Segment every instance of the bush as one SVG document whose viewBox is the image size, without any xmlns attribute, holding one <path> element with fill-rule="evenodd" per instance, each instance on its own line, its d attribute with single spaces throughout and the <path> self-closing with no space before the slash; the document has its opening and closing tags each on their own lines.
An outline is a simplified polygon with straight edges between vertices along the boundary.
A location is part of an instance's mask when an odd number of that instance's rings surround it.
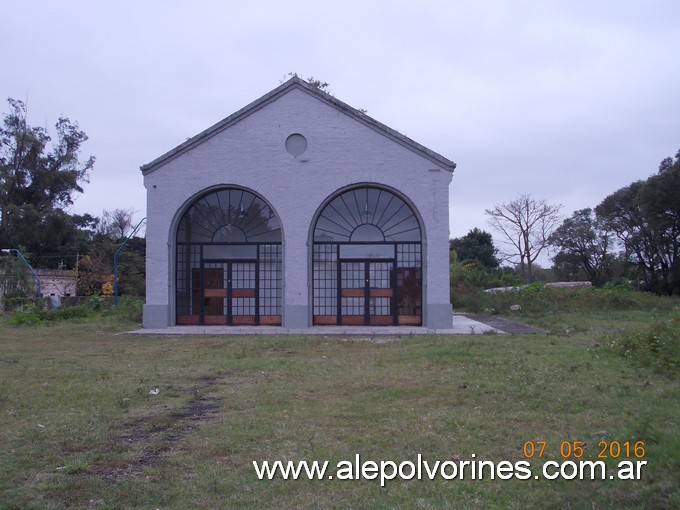
<svg viewBox="0 0 680 510">
<path fill-rule="evenodd" d="M 621 355 L 643 366 L 650 366 L 661 372 L 676 372 L 680 366 L 680 315 L 677 315 L 668 320 L 656 322 L 643 330 L 609 339 L 610 346 Z"/>
<path fill-rule="evenodd" d="M 451 302 L 454 309 L 463 309 L 470 312 L 476 313 L 485 312 L 487 305 L 487 298 L 482 290 L 477 288 L 459 285 L 451 290 Z"/>
<path fill-rule="evenodd" d="M 496 268 L 492 269 L 484 266 L 476 260 L 459 262 L 456 257 L 455 251 L 452 249 L 450 263 L 450 291 L 451 303 L 455 309 L 464 309 L 471 312 L 484 312 L 488 306 L 488 299 L 483 289 L 495 287 L 502 287 L 518 285 L 520 280 L 516 273 L 510 268 Z"/>
<path fill-rule="evenodd" d="M 631 290 L 631 286 L 630 281 L 626 278 L 622 277 L 618 277 L 611 280 L 602 287 L 607 290 Z"/>
<path fill-rule="evenodd" d="M 35 310 L 44 309 L 46 301 L 45 298 L 29 297 L 14 297 L 4 296 L 3 301 L 4 311 L 10 312 L 17 311 L 25 314 L 27 309 Z"/>
<path fill-rule="evenodd" d="M 42 323 L 42 317 L 37 313 L 29 312 L 27 313 L 16 313 L 7 321 L 9 325 L 16 326 L 35 326 Z"/>
<path fill-rule="evenodd" d="M 106 306 L 107 302 L 107 298 L 104 297 L 98 294 L 96 294 L 89 297 L 89 306 L 93 311 L 98 312 L 102 310 L 102 308 Z"/>
<path fill-rule="evenodd" d="M 55 321 L 85 318 L 91 316 L 92 312 L 86 305 L 79 305 L 78 306 L 66 307 L 61 307 L 41 312 L 41 317 L 47 321 Z"/>
<path fill-rule="evenodd" d="M 116 313 L 119 318 L 126 321 L 135 322 L 142 322 L 143 308 L 144 301 L 140 298 L 122 297 L 119 302 Z"/>
</svg>

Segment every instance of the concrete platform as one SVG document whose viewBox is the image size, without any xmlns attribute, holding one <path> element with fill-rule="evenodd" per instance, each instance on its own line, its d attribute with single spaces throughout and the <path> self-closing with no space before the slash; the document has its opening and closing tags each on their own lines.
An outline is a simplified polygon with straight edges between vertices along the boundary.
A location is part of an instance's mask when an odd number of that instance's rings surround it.
<svg viewBox="0 0 680 510">
<path fill-rule="evenodd" d="M 271 335 L 281 334 L 300 335 L 359 335 L 382 336 L 386 335 L 471 334 L 505 334 L 503 330 L 493 327 L 454 312 L 451 328 L 443 329 L 431 329 L 424 327 L 401 326 L 397 327 L 343 326 L 322 326 L 294 329 L 272 326 L 248 326 L 244 327 L 232 326 L 175 326 L 159 329 L 142 329 L 128 332 L 128 334 L 149 335 Z"/>
</svg>

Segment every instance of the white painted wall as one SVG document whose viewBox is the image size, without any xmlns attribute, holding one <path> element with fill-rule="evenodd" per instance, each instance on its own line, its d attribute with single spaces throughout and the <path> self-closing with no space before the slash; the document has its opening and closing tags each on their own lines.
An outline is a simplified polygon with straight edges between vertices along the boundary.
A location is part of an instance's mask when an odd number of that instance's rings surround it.
<svg viewBox="0 0 680 510">
<path fill-rule="evenodd" d="M 330 104 L 299 88 L 292 88 L 285 94 L 195 147 L 145 173 L 144 182 L 147 192 L 147 307 L 145 311 L 145 327 L 158 327 L 174 323 L 174 239 L 177 221 L 196 196 L 211 188 L 227 186 L 245 187 L 264 198 L 278 214 L 283 228 L 284 256 L 284 325 L 300 328 L 300 316 L 307 314 L 310 297 L 309 252 L 310 228 L 316 213 L 324 201 L 339 190 L 355 184 L 377 184 L 395 189 L 413 205 L 424 222 L 424 321 L 428 327 L 446 327 L 445 310 L 450 324 L 448 261 L 448 187 L 452 176 L 451 172 L 424 156 L 351 117 Z M 307 151 L 296 159 L 285 150 L 285 139 L 294 132 L 304 135 L 308 143 Z M 286 314 L 298 318 L 288 320 Z"/>
</svg>

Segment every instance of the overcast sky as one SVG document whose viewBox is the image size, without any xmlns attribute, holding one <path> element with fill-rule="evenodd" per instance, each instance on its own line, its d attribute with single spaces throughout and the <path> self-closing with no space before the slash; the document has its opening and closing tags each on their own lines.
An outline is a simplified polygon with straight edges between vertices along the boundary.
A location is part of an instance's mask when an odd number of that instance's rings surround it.
<svg viewBox="0 0 680 510">
<path fill-rule="evenodd" d="M 563 203 L 566 217 L 579 208 L 594 207 L 611 192 L 655 172 L 660 161 L 680 148 L 680 4 L 677 0 L 540 0 L 298 1 L 65 1 L 1 0 L 0 37 L 3 50 L 0 98 L 22 99 L 28 103 L 30 124 L 52 127 L 60 114 L 78 122 L 90 138 L 83 148 L 83 159 L 92 154 L 98 158 L 90 181 L 70 211 L 101 216 L 102 210 L 135 209 L 137 221 L 145 215 L 145 194 L 140 167 L 278 86 L 290 72 L 327 81 L 333 95 L 457 163 L 450 191 L 452 238 L 463 235 L 474 226 L 490 230 L 483 210 L 525 192 L 553 203 Z"/>
</svg>

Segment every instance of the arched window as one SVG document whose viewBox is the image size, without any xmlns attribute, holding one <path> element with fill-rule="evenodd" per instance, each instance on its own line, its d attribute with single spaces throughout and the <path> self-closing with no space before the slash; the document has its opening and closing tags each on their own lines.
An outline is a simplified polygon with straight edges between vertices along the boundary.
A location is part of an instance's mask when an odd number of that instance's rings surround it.
<svg viewBox="0 0 680 510">
<path fill-rule="evenodd" d="M 207 193 L 195 200 L 183 215 L 178 225 L 176 242 L 176 324 L 281 325 L 281 228 L 279 219 L 266 201 L 249 191 L 236 188 L 227 188 Z"/>
<path fill-rule="evenodd" d="M 422 295 L 421 228 L 415 213 L 407 203 L 392 192 L 376 187 L 359 187 L 341 193 L 328 202 L 319 215 L 314 228 L 313 249 L 313 324 L 318 325 L 420 325 L 422 321 Z"/>
</svg>

